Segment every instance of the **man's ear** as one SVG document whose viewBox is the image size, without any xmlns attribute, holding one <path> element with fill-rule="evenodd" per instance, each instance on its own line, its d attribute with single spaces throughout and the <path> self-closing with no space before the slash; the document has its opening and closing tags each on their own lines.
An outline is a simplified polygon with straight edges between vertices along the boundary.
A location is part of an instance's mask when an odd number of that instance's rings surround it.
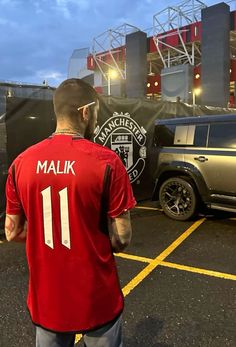
<svg viewBox="0 0 236 347">
<path fill-rule="evenodd" d="M 82 110 L 82 117 L 84 121 L 88 121 L 89 119 L 89 112 L 88 107 L 85 106 Z"/>
</svg>

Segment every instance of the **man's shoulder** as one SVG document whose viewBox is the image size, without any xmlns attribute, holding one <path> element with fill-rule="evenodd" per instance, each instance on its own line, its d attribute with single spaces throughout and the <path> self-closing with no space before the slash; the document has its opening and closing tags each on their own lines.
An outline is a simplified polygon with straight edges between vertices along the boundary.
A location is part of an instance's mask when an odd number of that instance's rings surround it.
<svg viewBox="0 0 236 347">
<path fill-rule="evenodd" d="M 90 141 L 86 141 L 86 147 L 89 149 L 90 153 L 98 158 L 103 159 L 108 159 L 112 161 L 114 161 L 116 160 L 118 156 L 117 155 L 114 151 L 109 148 L 96 143 Z"/>
<path fill-rule="evenodd" d="M 36 152 L 42 148 L 46 145 L 48 144 L 48 139 L 45 139 L 29 147 L 24 151 L 22 152 L 14 159 L 13 164 L 18 162 L 25 158 L 32 156 Z"/>
</svg>

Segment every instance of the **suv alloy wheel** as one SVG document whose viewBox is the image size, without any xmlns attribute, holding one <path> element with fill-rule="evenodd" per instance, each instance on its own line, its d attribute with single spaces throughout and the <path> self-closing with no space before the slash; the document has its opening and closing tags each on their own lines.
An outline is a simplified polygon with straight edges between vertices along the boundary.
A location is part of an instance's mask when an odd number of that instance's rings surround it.
<svg viewBox="0 0 236 347">
<path fill-rule="evenodd" d="M 172 219 L 184 221 L 192 218 L 195 214 L 197 206 L 197 197 L 194 186 L 189 178 L 182 177 L 184 178 L 176 177 L 171 177 L 162 183 L 159 193 L 159 200 L 165 214 Z"/>
</svg>

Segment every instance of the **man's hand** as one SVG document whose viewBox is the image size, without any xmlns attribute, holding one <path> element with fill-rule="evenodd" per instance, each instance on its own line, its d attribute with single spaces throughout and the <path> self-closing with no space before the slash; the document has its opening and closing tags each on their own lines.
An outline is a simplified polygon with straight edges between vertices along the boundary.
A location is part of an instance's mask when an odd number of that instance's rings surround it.
<svg viewBox="0 0 236 347">
<path fill-rule="evenodd" d="M 6 216 L 5 225 L 5 231 L 6 239 L 9 241 L 21 242 L 25 242 L 26 241 L 27 231 L 27 223 L 23 215 L 11 215 L 7 214 Z"/>
<path fill-rule="evenodd" d="M 132 233 L 132 229 L 130 219 L 130 215 L 129 211 L 127 211 L 115 218 L 114 219 L 110 218 L 108 220 L 109 233 L 111 241 L 113 252 L 118 253 L 124 250 L 129 244 L 131 240 Z"/>
</svg>

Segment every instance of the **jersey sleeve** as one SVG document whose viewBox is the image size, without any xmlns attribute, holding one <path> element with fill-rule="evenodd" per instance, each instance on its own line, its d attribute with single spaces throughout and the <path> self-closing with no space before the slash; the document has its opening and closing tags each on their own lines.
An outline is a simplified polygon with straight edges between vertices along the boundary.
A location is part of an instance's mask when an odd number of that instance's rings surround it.
<svg viewBox="0 0 236 347">
<path fill-rule="evenodd" d="M 111 173 L 109 193 L 108 216 L 112 218 L 116 218 L 117 217 L 124 212 L 132 208 L 136 205 L 136 201 L 134 197 L 132 187 L 126 170 L 122 162 L 118 156 L 116 156 L 114 165 L 112 166 Z"/>
<path fill-rule="evenodd" d="M 12 170 L 14 163 L 13 163 L 9 170 L 6 185 L 6 213 L 12 215 L 19 215 L 23 213 L 22 205 L 21 204 L 16 188 L 13 176 L 13 170 Z"/>
</svg>

